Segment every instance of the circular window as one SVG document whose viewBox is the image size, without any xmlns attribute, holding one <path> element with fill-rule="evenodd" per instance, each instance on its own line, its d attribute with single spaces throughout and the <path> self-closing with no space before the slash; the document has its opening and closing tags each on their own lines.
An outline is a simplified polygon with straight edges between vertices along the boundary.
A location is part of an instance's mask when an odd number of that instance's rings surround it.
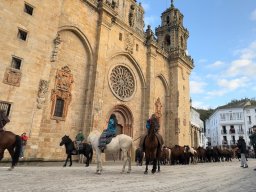
<svg viewBox="0 0 256 192">
<path fill-rule="evenodd" d="M 121 100 L 127 101 L 128 100 L 132 97 L 135 92 L 135 80 L 133 75 L 130 70 L 126 67 L 122 65 L 118 65 L 111 70 L 110 75 L 109 81 L 110 87 L 115 96 Z"/>
</svg>

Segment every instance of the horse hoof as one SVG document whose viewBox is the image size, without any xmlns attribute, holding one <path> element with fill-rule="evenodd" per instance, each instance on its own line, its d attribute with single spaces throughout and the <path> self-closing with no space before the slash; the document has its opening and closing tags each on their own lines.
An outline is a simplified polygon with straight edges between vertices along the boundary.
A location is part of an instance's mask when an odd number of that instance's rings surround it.
<svg viewBox="0 0 256 192">
<path fill-rule="evenodd" d="M 72 165 L 69 165 L 70 168 Z"/>
<path fill-rule="evenodd" d="M 144 174 L 148 174 L 147 170 L 146 172 L 145 170 Z"/>
<path fill-rule="evenodd" d="M 154 170 L 153 170 L 151 171 L 153 175 L 156 171 Z"/>
<path fill-rule="evenodd" d="M 86 163 L 85 167 L 89 167 L 88 163 L 87 165 Z"/>
<path fill-rule="evenodd" d="M 65 163 L 63 166 L 64 167 L 66 167 Z"/>
</svg>

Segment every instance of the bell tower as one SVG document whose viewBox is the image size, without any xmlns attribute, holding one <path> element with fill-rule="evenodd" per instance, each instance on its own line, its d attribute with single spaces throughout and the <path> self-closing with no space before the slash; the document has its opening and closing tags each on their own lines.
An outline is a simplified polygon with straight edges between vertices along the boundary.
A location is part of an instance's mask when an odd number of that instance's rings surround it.
<svg viewBox="0 0 256 192">
<path fill-rule="evenodd" d="M 191 145 L 190 118 L 190 86 L 189 82 L 191 71 L 194 67 L 193 63 L 193 59 L 188 55 L 187 50 L 187 41 L 189 36 L 189 32 L 183 25 L 183 15 L 174 5 L 173 0 L 172 0 L 169 8 L 162 13 L 161 18 L 161 24 L 156 30 L 157 41 L 159 48 L 163 50 L 166 54 L 168 58 L 170 81 L 169 79 L 170 91 L 169 112 L 168 111 L 169 117 L 169 126 L 166 131 L 167 138 L 168 136 L 169 145 L 179 144 L 180 145 Z"/>
<path fill-rule="evenodd" d="M 189 32 L 188 31 L 183 25 L 183 15 L 179 10 L 174 7 L 173 0 L 172 0 L 170 8 L 163 12 L 161 18 L 161 26 L 159 26 L 156 30 L 156 35 L 158 39 L 158 42 L 161 47 L 168 52 L 173 50 L 177 50 L 177 49 L 185 51 L 187 50 L 187 40 L 189 36 Z"/>
</svg>

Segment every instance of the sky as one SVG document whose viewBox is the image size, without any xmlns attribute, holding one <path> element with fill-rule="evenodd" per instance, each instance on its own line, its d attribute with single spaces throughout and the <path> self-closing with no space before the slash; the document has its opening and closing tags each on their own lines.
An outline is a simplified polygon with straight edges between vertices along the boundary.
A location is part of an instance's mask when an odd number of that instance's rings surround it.
<svg viewBox="0 0 256 192">
<path fill-rule="evenodd" d="M 192 101 L 192 106 L 197 108 L 212 109 L 226 104 L 233 100 L 237 100 L 245 98 L 256 98 L 256 0 L 174 0 L 174 6 L 179 9 L 184 16 L 184 27 L 188 29 L 190 34 L 188 41 L 188 52 L 193 58 L 195 67 L 192 71 L 190 78 L 190 94 Z M 145 26 L 150 25 L 153 30 L 161 24 L 161 15 L 171 4 L 170 0 L 137 0 L 137 2 L 141 2 L 145 12 L 144 18 Z"/>
</svg>

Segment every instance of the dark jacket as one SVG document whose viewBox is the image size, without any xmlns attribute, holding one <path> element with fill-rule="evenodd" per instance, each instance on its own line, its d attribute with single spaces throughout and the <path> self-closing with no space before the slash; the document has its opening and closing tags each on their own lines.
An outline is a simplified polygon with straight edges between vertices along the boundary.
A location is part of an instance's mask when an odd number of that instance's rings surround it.
<svg viewBox="0 0 256 192">
<path fill-rule="evenodd" d="M 253 134 L 249 136 L 251 144 L 254 146 L 256 145 L 256 133 L 253 133 Z"/>
<path fill-rule="evenodd" d="M 244 139 L 243 138 L 239 138 L 237 145 L 238 149 L 239 147 L 240 153 L 246 153 L 246 144 Z"/>
</svg>

